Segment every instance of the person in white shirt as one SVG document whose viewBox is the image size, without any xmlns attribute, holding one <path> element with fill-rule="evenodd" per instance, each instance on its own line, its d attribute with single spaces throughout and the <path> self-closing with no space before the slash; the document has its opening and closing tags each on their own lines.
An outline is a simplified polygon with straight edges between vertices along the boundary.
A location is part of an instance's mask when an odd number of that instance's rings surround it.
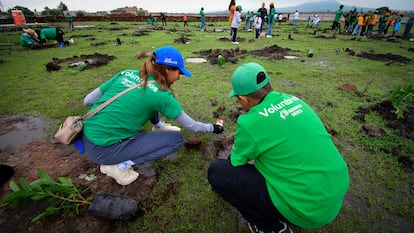
<svg viewBox="0 0 414 233">
<path fill-rule="evenodd" d="M 239 27 L 242 20 L 241 17 L 242 5 L 241 7 L 240 5 L 236 7 L 236 11 L 235 13 L 232 21 L 231 26 L 233 32 L 232 39 L 232 43 L 234 44 L 238 44 L 237 40 L 236 42 L 237 36 L 238 27 Z"/>
<path fill-rule="evenodd" d="M 255 35 L 255 36 L 256 41 L 259 37 L 262 23 L 261 13 L 259 12 L 258 11 L 254 17 L 254 21 Z"/>
<path fill-rule="evenodd" d="M 297 26 L 299 17 L 299 13 L 297 9 L 294 14 L 293 21 L 293 26 Z"/>
<path fill-rule="evenodd" d="M 312 19 L 312 24 L 315 29 L 316 29 L 320 21 L 320 19 L 317 14 L 315 14 Z"/>
</svg>

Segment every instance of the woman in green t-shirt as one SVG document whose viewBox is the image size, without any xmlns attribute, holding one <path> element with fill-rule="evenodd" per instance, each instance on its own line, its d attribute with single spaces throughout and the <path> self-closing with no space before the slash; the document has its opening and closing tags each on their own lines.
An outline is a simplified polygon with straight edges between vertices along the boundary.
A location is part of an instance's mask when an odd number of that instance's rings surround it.
<svg viewBox="0 0 414 233">
<path fill-rule="evenodd" d="M 136 70 L 123 70 L 91 92 L 84 98 L 84 105 L 91 106 L 88 113 L 107 100 L 126 89 L 140 83 L 144 84 L 140 87 L 136 88 L 123 95 L 107 106 L 92 117 L 84 121 L 84 125 L 82 141 L 85 150 L 89 158 L 100 165 L 100 171 L 113 178 L 121 185 L 127 185 L 137 179 L 139 174 L 133 169 L 133 165 L 137 165 L 168 156 L 177 152 L 183 144 L 183 137 L 179 127 L 164 123 L 160 119 L 158 112 L 168 119 L 174 120 L 188 130 L 193 132 L 214 133 L 218 134 L 223 132 L 223 126 L 195 121 L 184 112 L 181 105 L 175 97 L 171 85 L 183 75 L 191 78 L 192 74 L 184 67 L 184 60 L 180 52 L 171 46 L 164 46 L 154 51 L 151 57 L 147 58 L 140 71 Z M 149 120 L 153 124 L 152 132 L 148 132 L 142 129 Z"/>
</svg>

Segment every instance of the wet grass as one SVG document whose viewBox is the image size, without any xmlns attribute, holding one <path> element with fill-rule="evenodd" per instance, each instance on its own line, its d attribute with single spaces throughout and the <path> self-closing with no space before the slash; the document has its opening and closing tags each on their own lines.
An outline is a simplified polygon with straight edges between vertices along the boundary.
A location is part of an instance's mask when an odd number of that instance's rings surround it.
<svg viewBox="0 0 414 233">
<path fill-rule="evenodd" d="M 383 119 L 373 112 L 366 117 L 367 122 L 384 128 L 387 133 L 385 137 L 379 138 L 366 137 L 359 134 L 362 123 L 352 119 L 358 107 L 367 107 L 383 100 L 388 92 L 398 85 L 414 84 L 413 52 L 407 50 L 414 47 L 413 42 L 398 40 L 394 42 L 364 38 L 354 41 L 350 35 L 335 35 L 319 31 L 316 35 L 302 24 L 294 30 L 290 24 L 276 25 L 273 38 L 261 38 L 257 41 L 249 41 L 255 37 L 253 32 L 239 31 L 239 37 L 246 40 L 238 46 L 218 39 L 229 36 L 229 31 L 213 32 L 214 29 L 229 29 L 225 22 L 207 24 L 207 32 L 198 32 L 198 22 L 192 22 L 188 32 L 183 30 L 181 22 L 171 22 L 165 30 L 152 30 L 148 36 L 131 36 L 145 26 L 142 22 L 125 23 L 93 22 L 78 22 L 83 25 L 95 25 L 95 27 L 66 30 L 65 38 L 75 37 L 76 45 L 64 48 L 53 48 L 42 50 L 26 50 L 17 45 L 12 47 L 0 47 L 0 73 L 2 97 L 0 101 L 0 115 L 23 115 L 40 116 L 50 120 L 56 126 L 68 115 L 84 113 L 86 109 L 82 104 L 83 96 L 122 69 L 132 68 L 140 69 L 145 58 L 135 59 L 136 51 L 151 51 L 160 46 L 171 45 L 182 51 L 184 57 L 198 57 L 199 50 L 212 49 L 243 49 L 250 51 L 264 48 L 273 45 L 291 49 L 290 55 L 296 55 L 297 59 L 274 60 L 250 55 L 240 56 L 237 64 L 227 63 L 222 67 L 208 63 L 186 63 L 187 68 L 193 73 L 193 78 L 182 77 L 174 86 L 177 96 L 187 113 L 197 120 L 215 122 L 214 112 L 218 106 L 212 106 L 211 101 L 216 100 L 227 109 L 220 117 L 224 119 L 226 131 L 224 137 L 234 133 L 235 125 L 228 113 L 229 109 L 237 107 L 236 100 L 226 98 L 231 88 L 230 80 L 231 74 L 238 65 L 247 62 L 259 62 L 269 71 L 274 89 L 296 95 L 308 102 L 317 112 L 328 127 L 336 132 L 333 139 L 348 164 L 351 178 L 350 188 L 345 200 L 343 208 L 336 220 L 322 229 L 310 230 L 294 228 L 295 232 L 309 233 L 318 232 L 322 233 L 329 232 L 343 233 L 350 232 L 412 232 L 414 228 L 413 168 L 404 168 L 394 155 L 384 152 L 383 148 L 402 147 L 401 154 L 414 158 L 414 144 L 411 140 L 395 136 L 392 129 L 386 127 Z M 200 134 L 203 143 L 201 151 L 182 149 L 176 161 L 163 160 L 153 163 L 162 171 L 150 197 L 141 204 L 144 214 L 135 221 L 123 224 L 125 230 L 131 232 L 248 232 L 247 226 L 239 223 L 239 219 L 230 206 L 211 191 L 206 178 L 206 171 L 209 163 L 215 156 L 213 146 L 220 136 Z M 117 56 L 108 65 L 93 69 L 81 71 L 64 67 L 59 71 L 47 73 L 45 65 L 55 57 L 60 59 L 95 53 Z M 350 55 L 343 51 L 351 47 L 356 53 L 397 54 L 412 60 L 407 64 L 396 62 L 377 61 Z M 360 97 L 352 93 L 340 91 L 338 86 L 352 82 L 360 92 L 366 88 L 365 97 Z M 189 44 L 173 42 L 183 35 L 191 39 Z M 18 43 L 19 32 L 9 32 L 11 42 Z M 309 47 L 314 51 L 314 57 L 306 57 Z M 321 24 L 321 29 L 329 28 L 330 23 Z M 116 38 L 121 38 L 122 45 L 117 45 Z M 184 131 L 185 139 L 192 134 Z M 90 44 L 103 44 L 96 47 Z"/>
</svg>

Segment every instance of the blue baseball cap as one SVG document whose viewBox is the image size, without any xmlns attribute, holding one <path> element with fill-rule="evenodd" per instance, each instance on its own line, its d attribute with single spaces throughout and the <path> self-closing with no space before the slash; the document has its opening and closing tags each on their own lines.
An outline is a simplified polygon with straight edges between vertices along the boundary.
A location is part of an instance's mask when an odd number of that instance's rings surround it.
<svg viewBox="0 0 414 233">
<path fill-rule="evenodd" d="M 184 66 L 184 60 L 180 52 L 176 49 L 170 46 L 165 46 L 155 50 L 154 53 L 156 57 L 155 63 L 158 64 L 169 65 L 167 66 L 175 67 L 179 69 L 181 74 L 186 76 L 188 77 L 192 77 L 192 73 L 187 70 Z"/>
</svg>

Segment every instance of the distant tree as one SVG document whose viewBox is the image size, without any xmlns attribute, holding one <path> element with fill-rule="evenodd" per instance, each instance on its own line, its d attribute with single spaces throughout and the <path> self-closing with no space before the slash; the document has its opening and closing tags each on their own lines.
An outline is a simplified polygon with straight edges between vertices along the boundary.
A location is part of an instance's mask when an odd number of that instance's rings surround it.
<svg viewBox="0 0 414 233">
<path fill-rule="evenodd" d="M 11 15 L 11 11 L 14 10 L 21 10 L 24 15 L 27 16 L 34 16 L 34 12 L 33 12 L 29 9 L 25 7 L 16 5 L 15 7 L 8 9 L 8 11 Z"/>
<path fill-rule="evenodd" d="M 63 16 L 63 12 L 57 9 L 50 9 L 49 7 L 45 7 L 43 11 L 41 13 L 42 16 Z"/>
<path fill-rule="evenodd" d="M 77 17 L 81 17 L 85 16 L 85 12 L 83 11 L 76 11 L 75 14 Z"/>
<path fill-rule="evenodd" d="M 49 16 L 50 14 L 51 9 L 50 8 L 46 6 L 46 8 L 45 6 L 43 12 L 42 10 L 40 14 L 43 16 Z"/>
<path fill-rule="evenodd" d="M 63 12 L 63 11 L 67 11 L 68 9 L 68 7 L 62 2 L 61 1 L 57 8 L 59 10 Z"/>
</svg>

